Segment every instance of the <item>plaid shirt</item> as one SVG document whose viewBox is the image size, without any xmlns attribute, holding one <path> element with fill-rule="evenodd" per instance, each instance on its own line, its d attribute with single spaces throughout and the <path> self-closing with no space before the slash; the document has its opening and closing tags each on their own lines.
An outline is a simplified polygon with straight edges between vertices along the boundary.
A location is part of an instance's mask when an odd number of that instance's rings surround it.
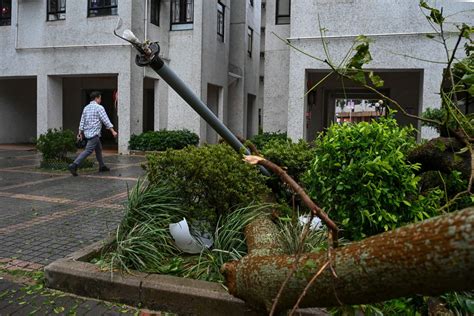
<svg viewBox="0 0 474 316">
<path fill-rule="evenodd" d="M 98 104 L 94 101 L 93 101 L 85 107 L 82 114 L 80 123 L 79 127 L 79 131 L 83 131 L 86 138 L 90 139 L 96 136 L 101 136 L 101 132 L 102 124 L 108 129 L 112 128 L 113 126 L 108 117 L 104 109 L 104 107 Z"/>
</svg>

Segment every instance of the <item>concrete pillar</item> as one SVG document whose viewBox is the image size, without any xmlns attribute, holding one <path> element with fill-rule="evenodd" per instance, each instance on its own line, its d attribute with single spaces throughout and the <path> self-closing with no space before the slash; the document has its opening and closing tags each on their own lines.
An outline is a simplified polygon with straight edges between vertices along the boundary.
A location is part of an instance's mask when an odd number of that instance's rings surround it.
<svg viewBox="0 0 474 316">
<path fill-rule="evenodd" d="M 168 129 L 168 95 L 169 87 L 164 81 L 160 79 L 161 80 L 155 80 L 154 85 L 155 100 L 154 98 L 155 105 L 154 109 L 155 117 L 154 121 L 155 123 L 155 130 Z"/>
<path fill-rule="evenodd" d="M 306 131 L 305 124 L 305 120 L 306 98 L 304 98 L 306 81 L 306 74 L 305 70 L 298 67 L 292 67 L 290 59 L 290 81 L 288 103 L 288 128 L 287 132 L 289 137 L 295 141 L 305 138 Z"/>
<path fill-rule="evenodd" d="M 130 97 L 130 101 L 129 105 L 131 110 L 130 113 L 130 130 L 131 134 L 140 135 L 143 131 L 143 105 L 144 83 L 144 75 L 143 68 L 136 66 L 134 59 L 131 66 Z"/>
<path fill-rule="evenodd" d="M 130 139 L 131 134 L 130 121 L 130 102 L 131 98 L 130 79 L 130 73 L 120 73 L 118 76 L 118 117 L 118 152 L 122 154 L 128 153 L 128 143 Z"/>
<path fill-rule="evenodd" d="M 229 100 L 227 121 L 229 129 L 235 134 L 241 137 L 245 137 L 244 126 L 245 108 L 246 98 L 245 94 L 244 89 L 243 79 L 238 79 L 229 86 L 228 99 Z"/>
<path fill-rule="evenodd" d="M 37 136 L 45 133 L 49 128 L 62 128 L 63 122 L 63 89 L 62 78 L 53 76 L 43 75 L 37 75 Z"/>
<path fill-rule="evenodd" d="M 143 74 L 143 69 L 138 67 L 139 66 L 132 65 L 131 72 L 118 73 L 118 91 L 119 95 L 118 100 L 118 131 L 119 135 L 118 140 L 118 153 L 125 154 L 129 152 L 128 146 L 131 135 L 135 134 L 137 135 L 143 132 L 143 85 L 144 81 Z"/>
</svg>

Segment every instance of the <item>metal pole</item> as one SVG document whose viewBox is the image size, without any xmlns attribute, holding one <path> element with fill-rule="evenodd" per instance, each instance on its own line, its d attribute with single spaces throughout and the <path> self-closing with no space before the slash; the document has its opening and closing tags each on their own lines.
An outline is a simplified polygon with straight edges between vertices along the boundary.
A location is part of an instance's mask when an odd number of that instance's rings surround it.
<svg viewBox="0 0 474 316">
<path fill-rule="evenodd" d="M 137 56 L 136 61 L 137 65 L 142 67 L 149 66 L 179 95 L 232 147 L 236 151 L 250 156 L 250 152 L 238 139 L 217 117 L 208 107 L 203 101 L 199 99 L 196 95 L 177 75 L 171 68 L 167 66 L 159 56 L 159 45 L 156 43 L 152 43 L 146 48 L 150 50 Z M 270 173 L 264 167 L 259 166 L 261 170 L 265 175 L 270 176 Z"/>
</svg>

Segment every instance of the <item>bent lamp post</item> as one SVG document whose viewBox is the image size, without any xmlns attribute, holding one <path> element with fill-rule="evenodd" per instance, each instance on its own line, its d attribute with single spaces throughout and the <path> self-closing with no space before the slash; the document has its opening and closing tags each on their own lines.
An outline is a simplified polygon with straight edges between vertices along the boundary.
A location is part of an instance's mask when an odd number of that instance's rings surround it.
<svg viewBox="0 0 474 316">
<path fill-rule="evenodd" d="M 250 152 L 239 140 L 216 116 L 177 75 L 174 71 L 165 64 L 163 60 L 159 57 L 160 47 L 157 42 L 147 42 L 141 43 L 130 30 L 125 30 L 123 36 L 119 36 L 114 30 L 115 35 L 132 44 L 137 49 L 139 53 L 136 57 L 136 64 L 141 67 L 149 66 L 182 98 L 236 151 L 240 153 L 242 152 L 246 155 L 250 155 Z M 264 167 L 259 166 L 261 170 L 265 175 L 269 176 L 270 174 Z"/>
</svg>

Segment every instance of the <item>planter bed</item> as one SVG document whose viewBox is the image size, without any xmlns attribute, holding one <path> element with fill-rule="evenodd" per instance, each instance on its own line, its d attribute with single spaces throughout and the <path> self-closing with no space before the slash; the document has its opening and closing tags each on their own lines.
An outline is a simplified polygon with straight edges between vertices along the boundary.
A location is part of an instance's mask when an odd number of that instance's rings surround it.
<svg viewBox="0 0 474 316">
<path fill-rule="evenodd" d="M 100 241 L 50 264 L 45 269 L 46 285 L 51 288 L 83 296 L 148 308 L 154 310 L 159 310 L 171 312 L 181 315 L 266 315 L 249 309 L 245 302 L 230 295 L 217 283 L 195 280 L 163 275 L 134 272 L 128 274 L 117 272 L 101 271 L 97 265 L 87 262 L 99 254 L 111 241 Z M 303 309 L 299 315 L 327 315 L 326 313 L 318 309 Z"/>
</svg>

